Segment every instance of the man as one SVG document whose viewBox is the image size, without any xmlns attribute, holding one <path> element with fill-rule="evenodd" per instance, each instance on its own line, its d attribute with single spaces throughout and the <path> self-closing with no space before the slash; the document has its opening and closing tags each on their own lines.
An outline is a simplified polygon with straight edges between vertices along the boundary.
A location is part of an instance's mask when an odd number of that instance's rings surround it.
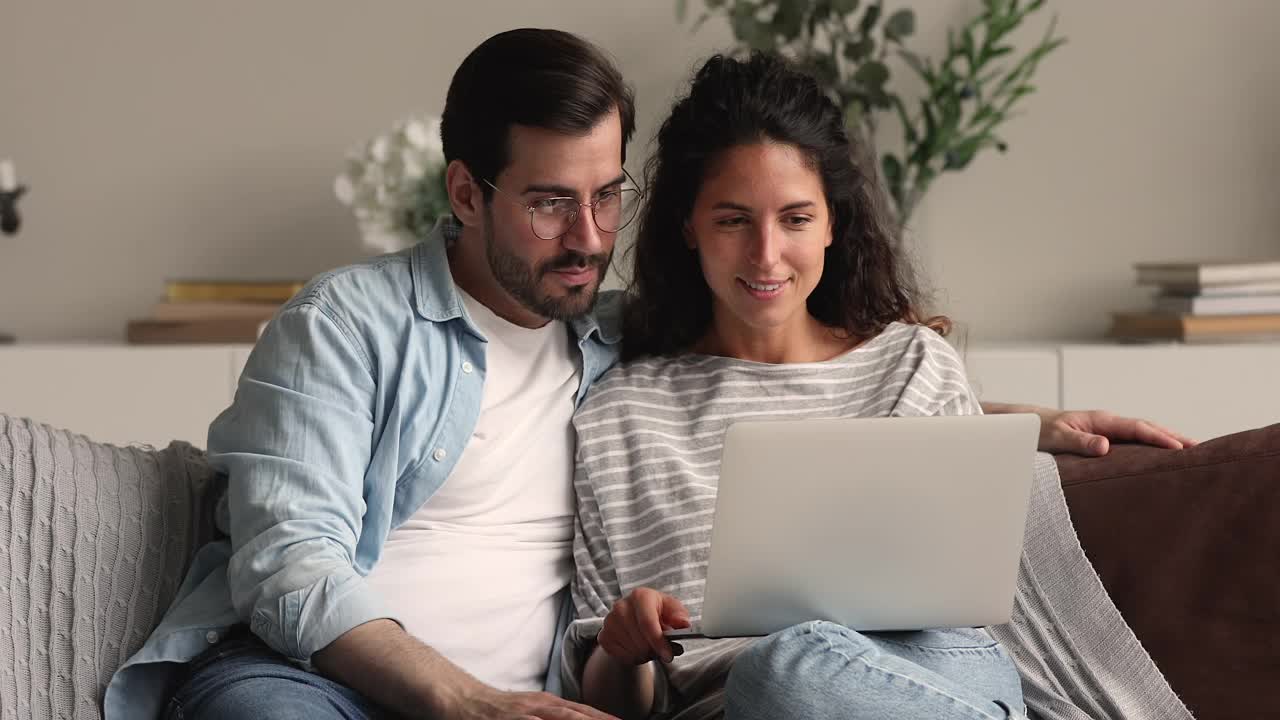
<svg viewBox="0 0 1280 720">
<path fill-rule="evenodd" d="M 590 385 L 616 359 L 618 297 L 595 298 L 619 229 L 630 220 L 632 187 L 622 165 L 635 122 L 632 96 L 614 65 L 595 47 L 565 32 L 517 29 L 490 38 L 464 59 L 450 86 L 441 125 L 454 221 L 442 223 L 428 240 L 407 251 L 321 275 L 281 310 L 258 343 L 242 375 L 234 403 L 210 426 L 209 457 L 230 479 L 217 521 L 231 538 L 201 548 L 171 610 L 141 650 L 113 677 L 104 699 L 107 719 L 163 716 L 178 718 L 371 718 L 385 713 L 428 718 L 607 718 L 599 711 L 558 698 L 554 656 L 571 569 L 573 437 L 569 418 Z M 1046 411 L 1057 431 L 1096 429 L 1100 414 L 1056 415 Z"/>
</svg>

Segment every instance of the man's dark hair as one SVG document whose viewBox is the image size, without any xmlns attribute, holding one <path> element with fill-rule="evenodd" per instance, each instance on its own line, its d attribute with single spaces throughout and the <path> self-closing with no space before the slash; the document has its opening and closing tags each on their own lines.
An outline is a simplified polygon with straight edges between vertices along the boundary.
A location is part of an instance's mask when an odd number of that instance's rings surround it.
<svg viewBox="0 0 1280 720">
<path fill-rule="evenodd" d="M 471 52 L 463 61 L 451 80 L 442 117 L 441 131 L 445 161 L 462 160 L 475 178 L 493 181 L 510 162 L 509 131 L 514 124 L 535 127 L 575 135 L 585 135 L 616 107 L 621 119 L 623 160 L 634 129 L 634 98 L 616 66 L 599 48 L 582 38 L 563 31 L 544 29 L 517 29 L 493 35 Z M 492 198 L 492 188 L 480 183 L 486 201 Z"/>
</svg>

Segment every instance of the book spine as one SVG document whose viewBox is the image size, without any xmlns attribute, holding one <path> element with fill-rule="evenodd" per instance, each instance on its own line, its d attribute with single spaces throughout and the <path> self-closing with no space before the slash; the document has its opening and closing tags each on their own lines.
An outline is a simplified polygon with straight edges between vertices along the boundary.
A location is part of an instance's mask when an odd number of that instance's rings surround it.
<svg viewBox="0 0 1280 720">
<path fill-rule="evenodd" d="M 1206 315 L 1244 315 L 1280 313 L 1280 295 L 1269 296 L 1259 295 L 1257 296 L 1203 296 L 1187 297 L 1165 296 L 1157 297 L 1154 306 L 1156 312 L 1175 314 Z"/>
<path fill-rule="evenodd" d="M 265 302 L 284 303 L 301 289 L 301 285 L 224 285 L 169 283 L 166 288 L 166 299 L 170 302 Z"/>
</svg>

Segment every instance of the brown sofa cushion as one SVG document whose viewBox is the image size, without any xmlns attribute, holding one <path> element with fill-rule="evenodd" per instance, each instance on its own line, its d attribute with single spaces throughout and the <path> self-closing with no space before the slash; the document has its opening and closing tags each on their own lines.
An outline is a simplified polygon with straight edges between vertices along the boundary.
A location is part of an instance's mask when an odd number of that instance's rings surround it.
<svg viewBox="0 0 1280 720">
<path fill-rule="evenodd" d="M 1176 451 L 1119 444 L 1103 459 L 1060 456 L 1058 462 L 1066 499 L 1083 548 L 1117 606 L 1173 687 L 1198 719 L 1280 717 L 1280 424 L 1213 440 L 1188 450 Z"/>
</svg>

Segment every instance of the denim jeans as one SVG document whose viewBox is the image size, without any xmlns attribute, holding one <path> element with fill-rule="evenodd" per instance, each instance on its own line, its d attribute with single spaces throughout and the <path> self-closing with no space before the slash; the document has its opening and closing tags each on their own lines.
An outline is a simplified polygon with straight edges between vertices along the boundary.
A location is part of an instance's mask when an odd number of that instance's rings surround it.
<svg viewBox="0 0 1280 720">
<path fill-rule="evenodd" d="M 165 720 L 381 720 L 392 716 L 355 691 L 320 675 L 302 669 L 271 649 L 246 629 L 233 634 L 189 663 L 186 676 L 168 703 L 164 716 Z"/>
<path fill-rule="evenodd" d="M 1011 658 L 985 630 L 966 629 L 863 634 L 837 624 L 819 621 L 797 625 L 760 640 L 735 660 L 726 688 L 726 715 L 729 720 L 758 720 L 788 718 L 860 720 L 957 719 L 1001 720 L 1026 717 L 1019 677 Z"/>
</svg>

